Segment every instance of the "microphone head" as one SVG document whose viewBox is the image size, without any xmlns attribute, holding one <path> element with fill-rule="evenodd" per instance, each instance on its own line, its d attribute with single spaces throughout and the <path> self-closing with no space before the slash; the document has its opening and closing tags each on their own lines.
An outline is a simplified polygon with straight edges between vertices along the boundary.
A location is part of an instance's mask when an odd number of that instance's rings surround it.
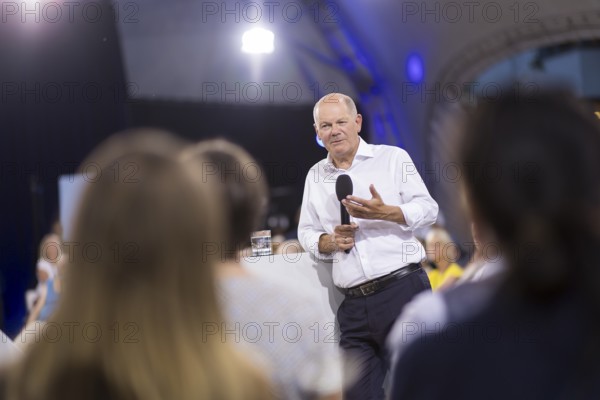
<svg viewBox="0 0 600 400">
<path fill-rule="evenodd" d="M 353 184 L 351 178 L 347 174 L 343 174 L 337 177 L 336 184 L 336 194 L 339 201 L 345 199 L 347 195 L 352 195 L 353 191 Z"/>
</svg>

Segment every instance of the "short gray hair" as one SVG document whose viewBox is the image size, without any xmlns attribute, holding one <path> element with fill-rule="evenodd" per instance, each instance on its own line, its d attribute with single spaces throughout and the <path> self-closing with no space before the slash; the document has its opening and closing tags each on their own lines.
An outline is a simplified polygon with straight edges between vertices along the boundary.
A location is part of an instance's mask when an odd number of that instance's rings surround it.
<svg viewBox="0 0 600 400">
<path fill-rule="evenodd" d="M 337 102 L 333 100 L 338 98 L 337 103 L 341 97 L 341 101 L 344 102 L 348 110 L 353 117 L 357 115 L 358 113 L 355 103 L 352 98 L 344 94 L 338 93 L 331 93 L 324 96 L 318 100 L 313 109 L 313 115 L 314 123 L 317 124 L 317 119 L 318 109 L 321 103 L 326 102 Z"/>
</svg>

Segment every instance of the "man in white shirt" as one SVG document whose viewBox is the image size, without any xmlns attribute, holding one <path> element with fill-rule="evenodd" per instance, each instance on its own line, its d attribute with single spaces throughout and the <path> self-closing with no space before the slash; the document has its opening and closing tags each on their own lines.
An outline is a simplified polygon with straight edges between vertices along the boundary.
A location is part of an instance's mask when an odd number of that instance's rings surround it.
<svg viewBox="0 0 600 400">
<path fill-rule="evenodd" d="M 382 386 L 388 367 L 388 356 L 385 345 L 385 339 L 393 323 L 405 304 L 421 291 L 430 289 L 428 278 L 418 263 L 425 257 L 425 250 L 412 233 L 415 229 L 433 224 L 438 214 L 438 205 L 431 197 L 408 154 L 400 148 L 382 145 L 369 145 L 358 136 L 363 122 L 352 99 L 345 95 L 334 93 L 324 97 L 317 102 L 314 109 L 315 130 L 328 151 L 328 157 L 311 167 L 306 179 L 298 231 L 298 237 L 304 248 L 321 258 L 331 258 L 333 262 L 333 281 L 346 296 L 337 314 L 341 332 L 340 344 L 358 363 L 357 377 L 344 394 L 344 399 L 383 399 L 384 395 Z M 353 183 L 353 195 L 342 201 L 351 217 L 351 225 L 340 225 L 340 205 L 335 192 L 336 178 L 342 174 L 349 175 Z"/>
</svg>

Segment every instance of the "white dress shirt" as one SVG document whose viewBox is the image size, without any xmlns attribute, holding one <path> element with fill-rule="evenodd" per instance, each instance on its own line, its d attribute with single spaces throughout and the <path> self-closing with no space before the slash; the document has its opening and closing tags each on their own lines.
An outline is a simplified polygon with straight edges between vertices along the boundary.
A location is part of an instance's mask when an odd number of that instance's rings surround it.
<svg viewBox="0 0 600 400">
<path fill-rule="evenodd" d="M 386 274 L 411 263 L 418 263 L 425 258 L 425 251 L 420 243 L 413 235 L 413 230 L 433 224 L 437 217 L 438 205 L 431 197 L 407 152 L 399 148 L 385 145 L 369 145 L 361 137 L 358 149 L 351 166 L 348 170 L 337 169 L 333 164 L 329 155 L 311 168 L 306 178 L 298 230 L 298 238 L 305 250 L 321 258 L 333 258 L 333 280 L 336 286 L 343 288 L 352 287 Z M 350 217 L 351 222 L 355 222 L 359 227 L 355 234 L 355 245 L 348 254 L 339 250 L 329 256 L 318 251 L 319 237 L 324 233 L 333 234 L 335 226 L 340 225 L 340 203 L 337 198 L 335 188 L 336 178 L 342 174 L 349 175 L 353 183 L 353 195 L 366 199 L 372 198 L 369 188 L 370 183 L 374 185 L 385 204 L 399 206 L 402 210 L 406 221 L 405 225 L 387 221 L 363 219 Z"/>
</svg>

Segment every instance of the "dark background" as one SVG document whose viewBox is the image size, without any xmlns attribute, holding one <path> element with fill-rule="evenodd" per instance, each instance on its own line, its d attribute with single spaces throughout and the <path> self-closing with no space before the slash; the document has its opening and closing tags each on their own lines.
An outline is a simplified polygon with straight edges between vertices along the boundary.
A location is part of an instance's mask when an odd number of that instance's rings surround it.
<svg viewBox="0 0 600 400">
<path fill-rule="evenodd" d="M 35 270 L 39 241 L 58 217 L 58 179 L 60 175 L 73 173 L 77 166 L 96 145 L 115 132 L 128 128 L 149 126 L 164 128 L 190 140 L 223 137 L 242 145 L 261 163 L 269 179 L 272 196 L 270 214 L 284 214 L 292 221 L 300 203 L 305 176 L 311 166 L 326 155 L 326 151 L 317 145 L 312 124 L 312 106 L 214 104 L 157 100 L 134 100 L 128 97 L 118 37 L 112 18 L 104 18 L 98 23 L 45 24 L 45 36 L 34 41 L 32 33 L 9 24 L 0 24 L 0 71 L 2 90 L 0 113 L 0 181 L 2 195 L 0 199 L 0 287 L 2 303 L 0 307 L 0 328 L 12 337 L 22 328 L 25 316 L 24 291 L 36 285 Z"/>
<path fill-rule="evenodd" d="M 493 2 L 504 10 L 501 20 L 492 20 L 477 12 L 472 21 L 462 3 L 463 16 L 458 21 L 426 2 L 378 1 L 302 1 L 304 16 L 295 22 L 282 17 L 283 3 L 272 24 L 264 14 L 260 22 L 275 32 L 275 53 L 254 59 L 240 51 L 241 33 L 257 25 L 237 15 L 205 15 L 202 1 L 180 0 L 83 0 L 72 22 L 64 15 L 60 23 L 23 21 L 20 14 L 0 23 L 0 304 L 0 328 L 12 335 L 21 327 L 25 313 L 24 291 L 34 285 L 38 243 L 58 214 L 57 176 L 72 173 L 91 149 L 114 132 L 137 126 L 164 127 L 192 140 L 221 136 L 243 145 L 263 164 L 271 185 L 271 215 L 282 215 L 291 221 L 301 199 L 304 176 L 311 165 L 326 155 L 324 150 L 316 145 L 312 125 L 312 101 L 335 89 L 354 96 L 365 119 L 363 131 L 368 141 L 402 147 L 410 154 L 441 210 L 438 220 L 459 243 L 470 243 L 469 222 L 460 205 L 460 183 L 445 176 L 436 166 L 452 165 L 456 134 L 448 118 L 453 110 L 474 104 L 465 90 L 459 99 L 449 98 L 444 88 L 476 86 L 475 101 L 485 87 L 516 80 L 524 86 L 567 80 L 581 99 L 599 99 L 600 21 L 596 7 L 591 2 L 506 0 Z M 285 97 L 261 106 L 246 100 L 227 101 L 227 91 L 239 84 L 268 82 L 299 84 L 305 96 L 298 102 Z M 105 7 L 99 20 L 81 20 L 85 4 Z M 246 1 L 228 0 L 212 2 L 223 10 L 244 9 Z M 204 83 L 221 84 L 221 95 L 209 96 L 214 103 L 205 102 Z M 13 2 L 22 8 L 44 7 L 55 2 Z M 406 4 L 419 8 L 416 14 L 407 13 Z"/>
</svg>

